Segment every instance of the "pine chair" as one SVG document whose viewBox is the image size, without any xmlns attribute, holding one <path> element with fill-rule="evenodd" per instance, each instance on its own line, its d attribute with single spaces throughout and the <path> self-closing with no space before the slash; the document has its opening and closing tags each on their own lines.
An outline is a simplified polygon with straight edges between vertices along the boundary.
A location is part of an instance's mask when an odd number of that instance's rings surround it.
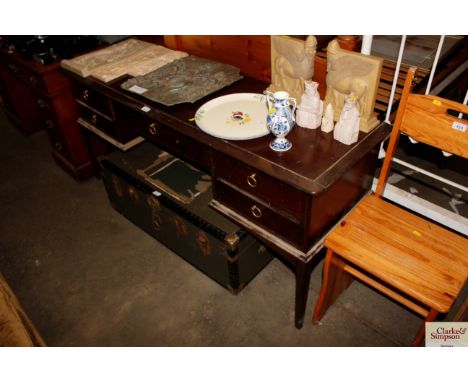
<svg viewBox="0 0 468 382">
<path fill-rule="evenodd" d="M 328 308 L 349 285 L 356 278 L 409 308 L 424 317 L 426 322 L 434 321 L 440 313 L 448 312 L 468 277 L 468 239 L 456 234 L 383 200 L 382 195 L 389 173 L 393 156 L 401 133 L 411 136 L 418 141 L 468 159 L 468 133 L 466 120 L 456 118 L 447 113 L 448 108 L 467 114 L 468 106 L 435 96 L 411 94 L 411 85 L 417 68 L 411 68 L 407 75 L 399 107 L 375 193 L 365 197 L 325 239 L 324 244 L 327 249 L 324 265 L 321 291 L 313 313 L 313 324 L 317 324 Z M 425 322 L 411 345 L 419 347 L 425 335 Z"/>
</svg>

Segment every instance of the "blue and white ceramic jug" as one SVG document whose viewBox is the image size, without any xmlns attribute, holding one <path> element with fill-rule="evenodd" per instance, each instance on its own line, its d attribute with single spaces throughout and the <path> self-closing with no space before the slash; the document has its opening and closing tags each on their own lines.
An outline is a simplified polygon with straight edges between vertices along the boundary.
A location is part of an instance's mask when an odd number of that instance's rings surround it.
<svg viewBox="0 0 468 382">
<path fill-rule="evenodd" d="M 279 91 L 274 93 L 266 92 L 266 97 L 268 106 L 267 127 L 276 137 L 270 144 L 270 148 L 275 151 L 279 151 L 280 152 L 289 150 L 292 146 L 291 142 L 286 139 L 285 137 L 291 130 L 295 123 L 294 117 L 296 108 L 296 100 L 291 97 L 290 98 L 288 93 L 284 91 Z"/>
</svg>

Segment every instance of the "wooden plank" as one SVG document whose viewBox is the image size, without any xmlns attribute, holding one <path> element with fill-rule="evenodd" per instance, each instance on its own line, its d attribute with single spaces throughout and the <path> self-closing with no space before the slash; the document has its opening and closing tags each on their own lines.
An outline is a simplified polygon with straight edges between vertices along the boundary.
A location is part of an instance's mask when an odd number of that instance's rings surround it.
<svg viewBox="0 0 468 382">
<path fill-rule="evenodd" d="M 146 139 L 140 136 L 139 136 L 130 141 L 126 143 L 121 143 L 92 125 L 80 118 L 76 121 L 78 123 L 95 134 L 99 136 L 114 146 L 118 148 L 123 151 L 126 151 L 134 147 Z"/>
<path fill-rule="evenodd" d="M 452 101 L 438 97 L 427 95 L 411 94 L 408 99 L 406 111 L 402 121 L 401 131 L 411 136 L 418 141 L 437 147 L 445 151 L 468 158 L 468 122 L 457 118 L 447 114 L 447 110 L 449 109 L 468 114 L 468 106 Z M 456 123 L 461 123 L 459 131 L 456 127 Z M 462 131 L 464 127 L 465 131 Z"/>
<path fill-rule="evenodd" d="M 374 111 L 380 112 L 384 112 L 387 110 L 387 106 L 386 102 L 385 104 L 377 102 L 376 103 L 374 109 Z"/>
<path fill-rule="evenodd" d="M 394 77 L 394 75 L 393 74 L 389 75 L 391 74 L 382 73 L 381 76 L 381 80 L 390 82 L 388 83 L 393 83 Z M 399 77 L 397 80 L 397 85 L 401 86 L 401 88 L 404 84 L 404 78 Z"/>
<path fill-rule="evenodd" d="M 382 73 L 389 75 L 390 75 L 393 77 L 395 73 L 395 69 L 386 67 L 384 66 L 382 69 Z M 399 78 L 403 78 L 404 79 L 406 77 L 407 71 L 401 70 L 400 68 L 399 75 L 398 73 Z"/>
<path fill-rule="evenodd" d="M 397 301 L 424 317 L 428 315 L 429 311 L 425 309 L 399 294 L 389 288 L 385 287 L 385 286 L 356 269 L 348 265 L 343 268 L 350 274 L 372 287 L 383 293 Z"/>
<path fill-rule="evenodd" d="M 393 85 L 386 82 L 381 81 L 379 85 L 379 89 L 391 90 Z M 403 88 L 397 86 L 395 89 L 395 94 L 401 94 Z"/>
</svg>

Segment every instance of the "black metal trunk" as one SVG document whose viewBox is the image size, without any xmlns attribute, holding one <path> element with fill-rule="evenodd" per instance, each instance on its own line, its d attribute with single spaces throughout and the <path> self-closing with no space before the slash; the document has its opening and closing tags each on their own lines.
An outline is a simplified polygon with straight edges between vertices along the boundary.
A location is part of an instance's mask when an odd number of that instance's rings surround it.
<svg viewBox="0 0 468 382">
<path fill-rule="evenodd" d="M 232 222 L 212 210 L 208 205 L 212 197 L 210 176 L 146 142 L 126 153 L 116 151 L 100 160 L 104 181 L 111 204 L 119 212 L 170 249 L 236 295 L 272 258 L 272 255 L 252 237 Z"/>
</svg>

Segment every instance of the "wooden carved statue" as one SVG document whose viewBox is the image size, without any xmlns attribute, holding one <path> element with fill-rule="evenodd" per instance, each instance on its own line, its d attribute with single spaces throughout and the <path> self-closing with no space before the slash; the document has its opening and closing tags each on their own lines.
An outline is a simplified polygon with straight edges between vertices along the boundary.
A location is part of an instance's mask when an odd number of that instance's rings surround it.
<svg viewBox="0 0 468 382">
<path fill-rule="evenodd" d="M 286 91 L 292 97 L 298 101 L 304 92 L 304 80 L 312 80 L 317 41 L 314 36 L 308 36 L 305 41 L 297 38 L 282 36 L 271 36 L 271 74 L 272 82 L 267 90 L 271 92 Z"/>
<path fill-rule="evenodd" d="M 383 58 L 365 55 L 359 53 L 341 49 L 337 41 L 333 40 L 329 44 L 327 48 L 327 78 L 326 76 L 327 89 L 325 99 L 325 105 L 331 104 L 333 108 L 335 122 L 339 119 L 345 100 L 346 96 L 353 94 L 358 100 L 357 106 L 360 116 L 360 131 L 369 132 L 379 124 L 374 111 L 375 101 L 383 62 Z"/>
</svg>

